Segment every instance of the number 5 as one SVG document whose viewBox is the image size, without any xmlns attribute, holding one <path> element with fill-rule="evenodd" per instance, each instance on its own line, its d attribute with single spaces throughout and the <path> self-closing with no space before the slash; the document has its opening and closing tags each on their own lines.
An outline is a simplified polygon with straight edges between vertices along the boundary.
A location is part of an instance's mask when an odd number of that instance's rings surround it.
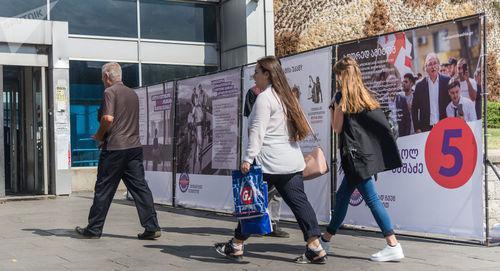
<svg viewBox="0 0 500 271">
<path fill-rule="evenodd" d="M 444 167 L 440 167 L 439 172 L 442 176 L 451 177 L 457 175 L 461 169 L 463 164 L 463 156 L 461 152 L 458 148 L 454 146 L 450 146 L 450 138 L 458 138 L 462 137 L 462 129 L 451 129 L 449 130 L 445 130 L 444 133 L 442 152 L 445 155 L 452 155 L 454 158 L 454 165 L 449 168 Z"/>
</svg>

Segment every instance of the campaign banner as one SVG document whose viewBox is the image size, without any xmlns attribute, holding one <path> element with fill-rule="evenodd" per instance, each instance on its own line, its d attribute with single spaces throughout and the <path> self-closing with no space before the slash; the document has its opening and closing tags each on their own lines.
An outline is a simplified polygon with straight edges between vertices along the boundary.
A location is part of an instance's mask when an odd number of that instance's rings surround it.
<svg viewBox="0 0 500 271">
<path fill-rule="evenodd" d="M 399 136 L 397 141 L 403 163 L 401 168 L 378 174 L 376 184 L 380 199 L 390 215 L 396 230 L 443 234 L 450 236 L 485 240 L 484 174 L 482 159 L 483 150 L 481 118 L 481 77 L 483 72 L 481 28 L 479 17 L 465 20 L 431 26 L 382 36 L 357 42 L 339 45 L 337 51 L 338 60 L 349 55 L 358 61 L 365 84 L 379 102 L 389 121 L 397 124 Z M 378 227 L 360 193 L 356 190 L 351 198 L 350 207 L 344 224 Z M 338 185 L 343 178 L 340 173 Z"/>
<path fill-rule="evenodd" d="M 300 104 L 307 118 L 313 129 L 318 141 L 316 142 L 312 135 L 308 137 L 300 143 L 301 149 L 304 155 L 309 153 L 317 146 L 321 147 L 324 152 L 328 165 L 331 165 L 331 118 L 329 108 L 331 96 L 332 60 L 332 46 L 280 59 L 281 63 L 293 93 L 299 98 Z M 330 206 L 331 184 L 331 174 L 329 173 L 315 179 L 304 182 L 305 190 L 309 200 L 317 215 L 318 221 L 325 223 L 330 222 L 331 204 Z M 282 212 L 282 217 L 286 219 L 294 218 L 293 214 L 287 205 L 285 205 Z"/>
<path fill-rule="evenodd" d="M 173 112 L 172 107 L 174 91 L 173 82 L 168 82 L 142 88 L 136 89 L 136 93 L 138 94 L 140 107 L 139 120 L 140 139 L 143 146 L 143 164 L 145 172 L 145 177 L 149 187 L 152 192 L 155 203 L 159 203 L 172 204 L 172 162 L 173 150 L 172 146 L 173 138 L 173 131 L 172 122 Z"/>
<path fill-rule="evenodd" d="M 177 167 L 176 178 L 178 183 L 176 193 L 177 204 L 188 207 L 230 212 L 233 208 L 231 193 L 231 171 L 238 168 L 239 122 L 238 117 L 241 88 L 241 71 L 239 68 L 214 74 L 183 80 L 177 82 L 177 103 L 176 122 L 178 126 L 177 143 Z"/>
<path fill-rule="evenodd" d="M 142 87 L 140 88 L 134 89 L 134 90 L 138 97 L 139 103 L 139 134 L 141 145 L 147 145 L 147 125 L 148 119 L 147 98 L 147 91 L 146 87 Z"/>
<path fill-rule="evenodd" d="M 281 63 L 293 93 L 290 95 L 297 95 L 303 110 L 312 127 L 319 141 L 317 142 L 310 136 L 300 144 L 303 153 L 307 154 L 316 146 L 321 146 L 330 165 L 330 151 L 331 145 L 330 140 L 331 136 L 329 106 L 331 94 L 331 70 L 332 48 L 329 47 L 289 57 L 281 58 Z M 329 173 L 316 179 L 305 182 L 305 190 L 309 200 L 315 211 L 319 222 L 328 223 L 330 219 L 330 198 L 331 176 Z M 261 90 L 257 90 L 253 79 L 253 75 L 255 71 L 255 65 L 243 66 L 243 91 L 244 97 L 242 111 L 242 156 L 248 143 L 248 117 L 252 110 L 252 105 Z M 282 201 L 281 208 L 280 219 L 289 220 L 295 220 L 294 216 L 289 207 Z M 274 203 L 270 200 L 270 210 L 272 212 L 278 208 L 272 206 Z M 278 214 L 272 214 L 270 216 L 277 216 Z"/>
</svg>

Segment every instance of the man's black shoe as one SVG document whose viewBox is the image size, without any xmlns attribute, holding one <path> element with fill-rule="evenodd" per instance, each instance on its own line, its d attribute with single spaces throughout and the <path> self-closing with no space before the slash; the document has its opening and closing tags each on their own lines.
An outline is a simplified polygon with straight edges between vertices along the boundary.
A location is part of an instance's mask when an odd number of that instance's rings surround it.
<svg viewBox="0 0 500 271">
<path fill-rule="evenodd" d="M 102 236 L 99 235 L 96 235 L 90 232 L 85 228 L 84 228 L 77 226 L 75 229 L 76 232 L 82 237 L 88 239 L 98 239 Z"/>
<path fill-rule="evenodd" d="M 157 230 L 155 231 L 146 231 L 142 232 L 144 233 L 138 234 L 138 239 L 145 240 L 154 240 L 160 237 L 161 237 L 161 230 Z"/>
</svg>

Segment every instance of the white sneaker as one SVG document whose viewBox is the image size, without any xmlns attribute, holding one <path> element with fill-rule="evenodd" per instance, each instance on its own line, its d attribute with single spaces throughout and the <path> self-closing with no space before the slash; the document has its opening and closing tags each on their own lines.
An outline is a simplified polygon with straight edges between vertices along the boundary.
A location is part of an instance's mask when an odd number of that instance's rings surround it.
<svg viewBox="0 0 500 271">
<path fill-rule="evenodd" d="M 371 256 L 370 260 L 378 262 L 397 261 L 399 261 L 404 258 L 404 256 L 402 248 L 399 242 L 396 246 L 392 247 L 388 245 L 383 249 L 375 254 Z"/>
<path fill-rule="evenodd" d="M 331 249 L 330 243 L 331 243 L 330 241 L 326 242 L 327 241 L 323 241 L 323 240 L 320 236 L 319 240 L 322 247 L 326 253 L 327 254 L 329 254 Z"/>
</svg>

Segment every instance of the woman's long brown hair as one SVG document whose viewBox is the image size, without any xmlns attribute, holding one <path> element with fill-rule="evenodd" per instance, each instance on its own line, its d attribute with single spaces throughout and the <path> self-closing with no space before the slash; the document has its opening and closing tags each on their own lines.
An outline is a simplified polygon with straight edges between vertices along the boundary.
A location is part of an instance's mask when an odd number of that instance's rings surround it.
<svg viewBox="0 0 500 271">
<path fill-rule="evenodd" d="M 340 82 L 340 86 L 342 97 L 340 104 L 341 110 L 345 113 L 359 113 L 365 110 L 373 110 L 380 107 L 379 103 L 374 99 L 363 82 L 360 69 L 356 61 L 350 57 L 344 57 L 334 65 L 333 70 L 336 76 L 338 82 Z"/>
<path fill-rule="evenodd" d="M 278 59 L 273 56 L 269 56 L 262 58 L 257 61 L 263 73 L 268 72 L 270 81 L 274 90 L 284 106 L 284 112 L 286 115 L 288 127 L 290 134 L 290 139 L 294 141 L 300 141 L 304 139 L 309 135 L 310 131 L 307 121 L 301 108 L 298 100 L 292 91 Z"/>
</svg>

